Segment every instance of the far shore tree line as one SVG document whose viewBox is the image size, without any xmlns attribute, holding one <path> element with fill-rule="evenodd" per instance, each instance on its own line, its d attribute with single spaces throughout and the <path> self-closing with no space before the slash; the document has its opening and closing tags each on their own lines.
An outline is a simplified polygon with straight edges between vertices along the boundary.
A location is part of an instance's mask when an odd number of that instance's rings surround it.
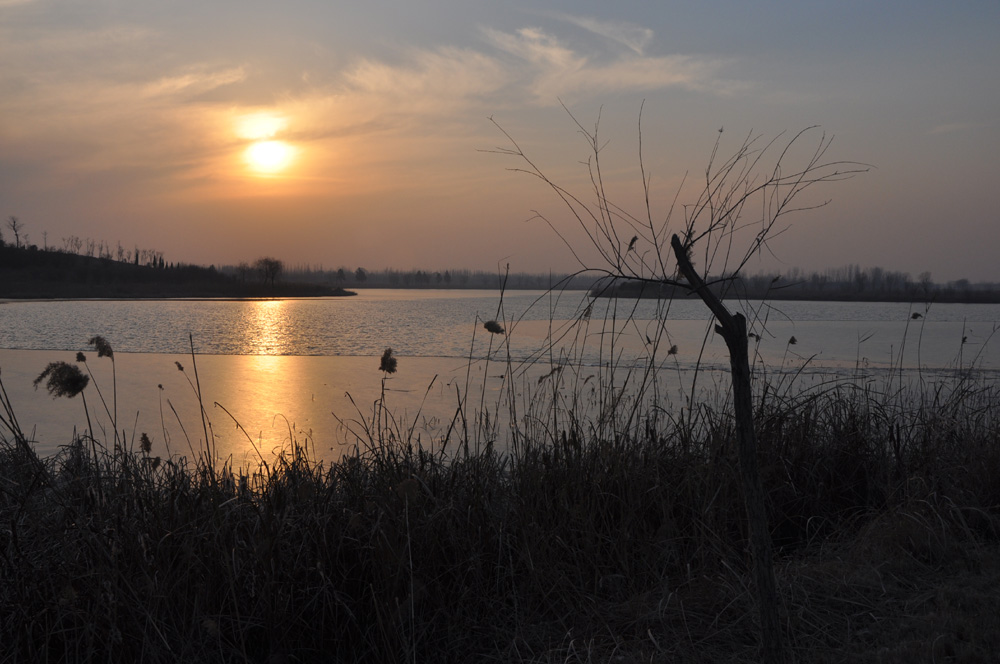
<svg viewBox="0 0 1000 664">
<path fill-rule="evenodd" d="M 880 267 L 862 268 L 856 263 L 819 272 L 806 272 L 798 268 L 792 268 L 783 273 L 766 272 L 750 275 L 712 277 L 706 280 L 709 288 L 717 293 L 728 292 L 728 296 L 750 299 L 797 300 L 892 301 L 1000 302 L 1000 283 L 983 282 L 973 283 L 966 278 L 937 284 L 933 281 L 930 272 L 921 272 L 915 280 L 909 273 L 887 270 Z M 590 288 L 593 295 L 627 297 L 683 297 L 691 295 L 685 287 L 657 285 L 639 280 L 624 280 L 611 283 L 600 280 Z"/>
<path fill-rule="evenodd" d="M 260 257 L 252 264 L 245 261 L 240 262 L 235 268 L 235 272 L 239 278 L 241 284 L 247 283 L 248 279 L 258 278 L 261 282 L 269 284 L 273 287 L 284 271 L 284 264 L 281 260 L 271 257 Z M 222 268 L 224 273 L 231 271 L 227 268 Z"/>
<path fill-rule="evenodd" d="M 47 231 L 42 232 L 42 246 L 32 242 L 30 234 L 26 232 L 25 224 L 16 216 L 11 215 L 3 225 L 13 234 L 13 247 L 33 251 L 56 252 L 162 269 L 174 266 L 165 262 L 163 252 L 152 249 L 138 247 L 128 248 L 119 241 L 114 245 L 107 241 L 71 235 L 61 238 L 59 243 L 50 242 Z M 0 228 L 0 247 L 7 246 L 2 230 Z"/>
<path fill-rule="evenodd" d="M 932 300 L 975 301 L 1000 301 L 1000 283 L 983 282 L 973 283 L 967 278 L 935 284 L 929 272 L 922 272 L 915 278 L 908 273 L 876 267 L 863 268 L 855 263 L 818 272 L 807 272 L 799 268 L 792 268 L 782 273 L 762 272 L 755 275 L 740 275 L 735 293 L 748 298 L 792 299 L 895 300 L 928 301 Z M 460 269 L 437 271 L 416 269 L 412 270 L 349 268 L 326 269 L 321 266 L 297 265 L 286 270 L 283 275 L 288 281 L 354 288 L 413 288 L 496 289 L 502 286 L 510 290 L 559 288 L 589 290 L 596 295 L 615 295 L 627 297 L 667 295 L 682 297 L 690 294 L 679 292 L 664 293 L 639 282 L 620 281 L 610 290 L 604 289 L 601 279 L 592 274 L 539 274 Z M 711 279 L 717 286 L 730 281 L 724 276 Z"/>
<path fill-rule="evenodd" d="M 545 290 L 551 288 L 590 290 L 595 294 L 626 296 L 687 295 L 683 293 L 662 293 L 638 282 L 620 282 L 611 290 L 603 289 L 599 278 L 591 274 L 535 274 L 523 272 L 505 273 L 500 270 L 447 269 L 443 270 L 402 270 L 390 268 L 371 270 L 362 267 L 330 269 L 304 264 L 287 267 L 283 260 L 263 255 L 252 262 L 242 261 L 236 265 L 219 266 L 218 272 L 236 277 L 240 284 L 262 283 L 273 287 L 280 282 L 323 285 L 338 288 L 413 288 Z M 1000 297 L 1000 283 L 986 282 L 974 283 L 965 278 L 936 284 L 928 272 L 921 272 L 916 278 L 905 272 L 850 264 L 818 272 L 807 272 L 799 268 L 792 268 L 782 273 L 762 273 L 739 276 L 736 292 L 746 297 L 781 299 L 908 300 L 997 301 Z M 42 231 L 43 246 L 33 243 L 24 222 L 12 214 L 0 228 L 0 247 L 8 246 L 29 251 L 55 252 L 165 270 L 200 266 L 165 261 L 163 252 L 156 250 L 70 235 L 50 244 L 47 232 Z M 720 285 L 728 279 L 724 276 L 711 280 Z"/>
<path fill-rule="evenodd" d="M 930 271 L 922 272 L 914 278 L 909 273 L 876 267 L 863 268 L 855 263 L 809 274 L 795 267 L 782 274 L 769 273 L 743 277 L 739 285 L 749 297 L 781 299 L 795 299 L 875 301 L 893 300 L 900 301 L 997 301 L 1000 296 L 1000 284 L 988 282 L 972 283 L 967 278 L 939 283 L 934 282 Z"/>
<path fill-rule="evenodd" d="M 856 264 L 850 264 L 842 267 L 828 269 L 822 272 L 807 273 L 798 268 L 793 268 L 782 274 L 761 274 L 741 278 L 746 291 L 755 294 L 771 293 L 780 296 L 786 294 L 805 298 L 812 297 L 820 299 L 841 295 L 867 299 L 877 299 L 881 296 L 898 296 L 917 299 L 931 299 L 938 295 L 968 296 L 972 299 L 976 294 L 995 293 L 1000 289 L 1000 284 L 992 283 L 973 284 L 967 278 L 935 284 L 929 271 L 922 272 L 914 279 L 909 273 L 884 269 L 880 267 L 863 268 Z"/>
<path fill-rule="evenodd" d="M 339 287 L 366 288 L 431 288 L 454 289 L 497 289 L 502 287 L 519 290 L 530 289 L 566 288 L 586 290 L 594 284 L 594 277 L 590 275 L 568 275 L 563 273 L 535 274 L 522 272 L 508 273 L 504 270 L 482 270 L 460 269 L 432 270 L 417 269 L 405 270 L 390 268 L 370 270 L 363 267 L 327 269 L 321 266 L 297 265 L 288 269 L 285 273 L 286 280 L 305 283 L 318 283 Z"/>
</svg>

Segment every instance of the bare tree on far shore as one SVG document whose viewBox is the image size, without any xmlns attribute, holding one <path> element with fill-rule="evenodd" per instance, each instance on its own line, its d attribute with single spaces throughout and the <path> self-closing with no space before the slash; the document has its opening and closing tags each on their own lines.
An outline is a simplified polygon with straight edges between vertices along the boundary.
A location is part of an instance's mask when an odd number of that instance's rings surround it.
<svg viewBox="0 0 1000 664">
<path fill-rule="evenodd" d="M 273 287 L 276 281 L 284 269 L 284 265 L 281 260 L 271 257 L 261 257 L 255 261 L 254 266 L 265 283 L 269 283 Z"/>
<path fill-rule="evenodd" d="M 12 215 L 7 221 L 7 225 L 11 230 L 14 235 L 16 249 L 21 247 L 20 234 L 24 229 L 24 225 L 17 217 Z"/>
</svg>

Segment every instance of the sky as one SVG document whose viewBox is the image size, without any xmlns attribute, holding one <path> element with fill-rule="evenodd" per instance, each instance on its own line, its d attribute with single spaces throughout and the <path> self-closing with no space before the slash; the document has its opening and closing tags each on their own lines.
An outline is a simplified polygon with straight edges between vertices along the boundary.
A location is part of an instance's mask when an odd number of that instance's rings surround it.
<svg viewBox="0 0 1000 664">
<path fill-rule="evenodd" d="M 170 0 L 0 0 L 0 219 L 17 216 L 33 244 L 61 247 L 70 235 L 163 252 L 166 261 L 221 265 L 273 255 L 289 266 L 499 270 L 540 273 L 603 266 L 560 199 L 541 180 L 516 170 L 526 164 L 497 150 L 516 144 L 549 179 L 587 202 L 593 200 L 586 163 L 591 149 L 579 126 L 599 132 L 602 175 L 608 200 L 633 215 L 646 215 L 642 179 L 649 178 L 651 215 L 661 221 L 677 200 L 671 224 L 680 225 L 684 203 L 693 200 L 717 141 L 719 155 L 732 155 L 749 135 L 783 141 L 809 126 L 804 145 L 833 137 L 826 158 L 869 164 L 869 172 L 814 192 L 823 207 L 785 217 L 788 227 L 747 269 L 822 270 L 852 264 L 918 274 L 929 270 L 935 280 L 1000 281 L 1000 216 L 995 193 L 1000 180 L 1000 2 L 989 1 L 695 2 L 491 2 L 468 0 L 338 2 L 314 0 Z"/>
</svg>

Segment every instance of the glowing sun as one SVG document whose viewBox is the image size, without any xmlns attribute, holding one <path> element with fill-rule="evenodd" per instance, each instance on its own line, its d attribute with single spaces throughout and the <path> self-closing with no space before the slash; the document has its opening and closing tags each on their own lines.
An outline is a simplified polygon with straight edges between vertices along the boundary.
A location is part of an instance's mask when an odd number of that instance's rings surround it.
<svg viewBox="0 0 1000 664">
<path fill-rule="evenodd" d="M 294 155 L 294 149 L 287 142 L 276 140 L 265 140 L 253 143 L 247 149 L 245 155 L 247 162 L 252 169 L 260 173 L 271 174 L 284 170 L 291 162 Z"/>
</svg>

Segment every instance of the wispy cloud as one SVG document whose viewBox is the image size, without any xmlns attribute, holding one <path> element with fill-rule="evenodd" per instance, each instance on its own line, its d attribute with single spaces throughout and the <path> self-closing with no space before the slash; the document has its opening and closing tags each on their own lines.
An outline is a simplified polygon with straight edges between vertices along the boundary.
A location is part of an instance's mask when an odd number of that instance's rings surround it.
<svg viewBox="0 0 1000 664">
<path fill-rule="evenodd" d="M 197 94 L 207 92 L 222 86 L 244 81 L 247 76 L 243 66 L 215 71 L 194 71 L 178 75 L 166 76 L 145 85 L 142 90 L 145 96 L 153 97 L 183 93 L 192 93 Z"/>
<path fill-rule="evenodd" d="M 514 33 L 485 29 L 486 37 L 495 47 L 531 65 L 524 73 L 529 81 L 528 86 L 536 101 L 545 104 L 555 104 L 557 97 L 600 94 L 612 91 L 648 91 L 677 86 L 706 91 L 725 92 L 731 90 L 735 84 L 720 77 L 720 73 L 727 62 L 723 60 L 684 55 L 648 57 L 635 52 L 602 62 L 575 51 L 558 38 L 538 28 L 523 28 Z"/>
<path fill-rule="evenodd" d="M 445 47 L 433 50 L 410 50 L 405 64 L 397 65 L 371 59 L 359 60 L 344 73 L 345 93 L 373 95 L 407 101 L 420 110 L 442 110 L 464 100 L 486 96 L 502 88 L 508 81 L 509 75 L 495 58 L 472 50 Z"/>
<path fill-rule="evenodd" d="M 485 34 L 495 47 L 523 59 L 540 68 L 548 70 L 573 71 L 581 69 L 586 65 L 587 60 L 564 45 L 556 37 L 546 34 L 542 29 L 529 27 L 520 29 L 515 33 L 507 33 L 487 28 Z"/>
<path fill-rule="evenodd" d="M 654 32 L 650 29 L 623 22 L 616 22 L 604 21 L 589 17 L 574 16 L 566 14 L 555 14 L 556 17 L 605 38 L 623 45 L 638 54 L 642 54 L 646 46 L 654 36 Z"/>
</svg>

